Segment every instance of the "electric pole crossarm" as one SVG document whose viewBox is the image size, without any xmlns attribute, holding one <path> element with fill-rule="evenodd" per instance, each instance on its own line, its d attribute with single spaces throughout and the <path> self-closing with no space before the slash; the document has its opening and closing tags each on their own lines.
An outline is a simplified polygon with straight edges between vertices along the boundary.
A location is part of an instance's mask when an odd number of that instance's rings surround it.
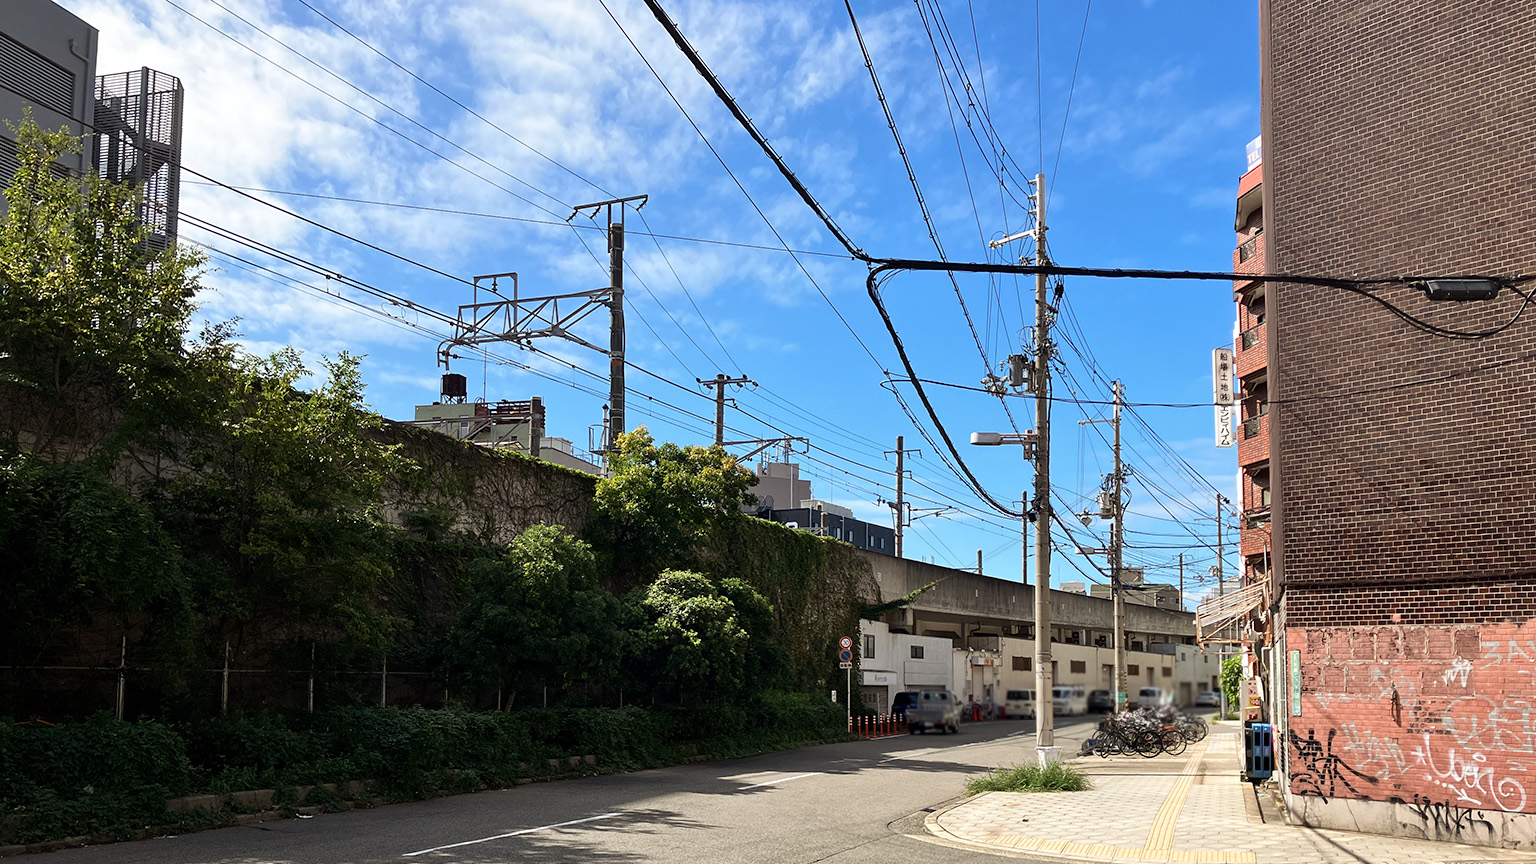
<svg viewBox="0 0 1536 864">
<path fill-rule="evenodd" d="M 793 442 L 799 442 L 809 448 L 809 442 L 807 438 L 799 437 L 782 437 L 771 439 L 754 439 L 739 441 L 728 441 L 720 442 L 719 446 L 725 447 L 749 445 L 757 445 L 753 449 L 739 457 L 742 462 L 774 446 L 784 446 L 792 452 Z"/>
<path fill-rule="evenodd" d="M 574 334 L 570 329 L 594 312 L 608 307 L 611 294 L 610 288 L 591 291 L 460 305 L 453 338 L 445 341 L 439 347 L 439 362 L 446 368 L 451 346 L 467 346 L 497 342 L 524 343 L 536 338 L 559 337 L 605 354 L 607 350 Z"/>
<path fill-rule="evenodd" d="M 724 424 L 725 390 L 726 385 L 734 384 L 740 386 L 747 384 L 758 386 L 756 382 L 745 376 L 730 378 L 718 372 L 714 379 L 696 379 L 697 383 L 715 388 L 716 415 L 715 422 L 715 446 L 724 446 Z"/>
</svg>

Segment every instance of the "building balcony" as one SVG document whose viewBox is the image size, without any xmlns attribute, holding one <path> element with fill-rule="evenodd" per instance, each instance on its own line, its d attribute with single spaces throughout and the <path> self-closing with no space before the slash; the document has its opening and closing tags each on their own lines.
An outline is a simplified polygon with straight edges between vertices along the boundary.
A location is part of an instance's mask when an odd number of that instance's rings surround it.
<svg viewBox="0 0 1536 864">
<path fill-rule="evenodd" d="M 1269 461 L 1269 418 L 1266 413 L 1243 421 L 1238 431 L 1238 458 L 1239 466 L 1245 469 Z"/>
<path fill-rule="evenodd" d="M 1267 368 L 1267 342 L 1264 324 L 1259 324 L 1243 332 L 1237 340 L 1235 362 L 1235 370 L 1238 378 L 1242 379 Z"/>
<path fill-rule="evenodd" d="M 1233 264 L 1236 272 L 1244 274 L 1263 274 L 1265 267 L 1265 234 L 1260 232 L 1237 246 L 1233 254 Z"/>
<path fill-rule="evenodd" d="M 1269 551 L 1269 524 L 1265 522 L 1249 528 L 1242 529 L 1240 533 L 1240 552 L 1245 559 L 1250 557 L 1263 555 Z"/>
</svg>

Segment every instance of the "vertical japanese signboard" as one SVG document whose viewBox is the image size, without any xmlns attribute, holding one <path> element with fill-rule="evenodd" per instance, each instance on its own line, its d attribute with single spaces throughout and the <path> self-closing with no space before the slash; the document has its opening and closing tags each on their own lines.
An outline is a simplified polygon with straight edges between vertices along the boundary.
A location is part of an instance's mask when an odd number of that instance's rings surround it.
<svg viewBox="0 0 1536 864">
<path fill-rule="evenodd" d="M 1215 406 L 1215 431 L 1216 447 L 1229 448 L 1235 444 L 1234 422 L 1233 351 L 1228 348 L 1217 348 L 1212 353 L 1213 387 L 1213 402 Z"/>
</svg>

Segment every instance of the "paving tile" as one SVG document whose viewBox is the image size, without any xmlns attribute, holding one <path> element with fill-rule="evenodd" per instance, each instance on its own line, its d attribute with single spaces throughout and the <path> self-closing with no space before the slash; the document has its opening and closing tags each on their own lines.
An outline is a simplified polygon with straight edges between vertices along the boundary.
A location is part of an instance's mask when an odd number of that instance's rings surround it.
<svg viewBox="0 0 1536 864">
<path fill-rule="evenodd" d="M 1041 858 L 1127 862 L 1229 862 L 1241 864 L 1433 864 L 1446 861 L 1502 861 L 1536 864 L 1536 854 L 1469 846 L 1251 822 L 1243 797 L 1254 793 L 1236 777 L 1237 728 L 1218 726 L 1207 739 L 1179 758 L 1093 757 L 1071 761 L 1091 777 L 1092 789 L 1079 793 L 985 793 L 930 819 L 939 829 L 957 839 L 982 846 L 1028 852 Z M 1171 848 L 1148 849 L 1149 839 L 1165 847 L 1169 822 L 1173 825 Z M 1154 823 L 1161 813 L 1163 831 L 1154 837 Z"/>
</svg>

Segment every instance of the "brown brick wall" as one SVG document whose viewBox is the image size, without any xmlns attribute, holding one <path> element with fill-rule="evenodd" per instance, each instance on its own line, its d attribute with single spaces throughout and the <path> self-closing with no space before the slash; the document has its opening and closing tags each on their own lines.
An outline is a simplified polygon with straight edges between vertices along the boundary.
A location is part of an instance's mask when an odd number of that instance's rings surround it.
<svg viewBox="0 0 1536 864">
<path fill-rule="evenodd" d="M 1272 430 L 1288 622 L 1293 627 L 1418 620 L 1522 621 L 1536 614 L 1536 595 L 1529 590 L 1536 557 L 1536 312 L 1496 338 L 1457 342 L 1415 331 L 1371 300 L 1332 288 L 1278 285 L 1270 293 Z M 1426 0 L 1343 4 L 1326 0 L 1260 0 L 1267 14 L 1265 137 L 1267 259 L 1271 272 L 1348 276 L 1532 272 L 1536 266 L 1536 63 L 1536 19 L 1527 3 Z M 1520 303 L 1510 291 L 1493 303 L 1433 304 L 1408 288 L 1386 288 L 1380 296 L 1438 325 L 1473 331 L 1504 323 Z M 1450 373 L 1458 377 L 1416 386 L 1401 385 Z M 1378 586 L 1369 593 L 1349 592 L 1354 585 Z"/>
</svg>

